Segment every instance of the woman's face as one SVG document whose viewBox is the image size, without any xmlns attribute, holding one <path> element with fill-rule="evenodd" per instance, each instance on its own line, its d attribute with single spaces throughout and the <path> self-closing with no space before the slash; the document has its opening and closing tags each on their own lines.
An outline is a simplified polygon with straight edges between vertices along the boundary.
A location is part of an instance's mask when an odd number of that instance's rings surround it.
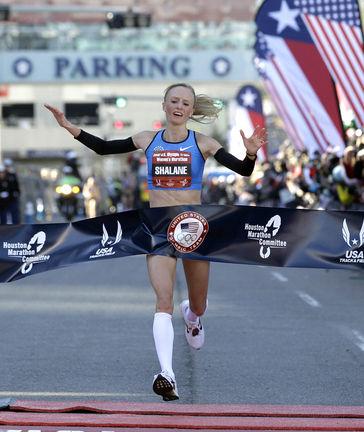
<svg viewBox="0 0 364 432">
<path fill-rule="evenodd" d="M 163 103 L 163 109 L 166 114 L 166 120 L 172 124 L 177 125 L 182 124 L 187 122 L 190 117 L 193 113 L 194 101 L 194 96 L 190 89 L 182 86 L 173 87 L 167 94 Z"/>
</svg>

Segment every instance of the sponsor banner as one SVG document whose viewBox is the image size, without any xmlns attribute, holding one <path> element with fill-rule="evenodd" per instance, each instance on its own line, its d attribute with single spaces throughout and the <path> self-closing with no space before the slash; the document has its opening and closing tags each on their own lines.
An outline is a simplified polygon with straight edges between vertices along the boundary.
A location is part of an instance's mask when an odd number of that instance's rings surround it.
<svg viewBox="0 0 364 432">
<path fill-rule="evenodd" d="M 8 225 L 0 226 L 0 282 L 8 282 L 40 272 L 84 262 L 144 254 L 153 254 L 219 262 L 287 267 L 354 269 L 364 270 L 364 212 L 344 211 L 330 211 L 270 208 L 243 206 L 191 205 L 134 210 L 70 223 L 50 224 Z"/>
</svg>

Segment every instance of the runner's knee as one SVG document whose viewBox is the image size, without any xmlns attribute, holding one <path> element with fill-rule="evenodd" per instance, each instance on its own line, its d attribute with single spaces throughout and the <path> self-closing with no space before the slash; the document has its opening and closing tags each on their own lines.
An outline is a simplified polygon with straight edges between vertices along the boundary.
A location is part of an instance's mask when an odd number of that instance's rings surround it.
<svg viewBox="0 0 364 432">
<path fill-rule="evenodd" d="M 158 292 L 157 296 L 156 307 L 157 312 L 164 312 L 172 314 L 173 310 L 173 294 L 169 292 Z"/>
</svg>

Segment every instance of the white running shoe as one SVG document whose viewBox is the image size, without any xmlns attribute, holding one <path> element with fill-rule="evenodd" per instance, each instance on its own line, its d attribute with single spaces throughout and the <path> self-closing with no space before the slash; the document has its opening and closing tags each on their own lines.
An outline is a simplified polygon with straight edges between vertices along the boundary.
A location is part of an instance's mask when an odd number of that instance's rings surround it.
<svg viewBox="0 0 364 432">
<path fill-rule="evenodd" d="M 200 319 L 198 319 L 198 322 L 190 321 L 187 319 L 186 314 L 187 309 L 189 306 L 189 300 L 185 300 L 181 302 L 180 307 L 186 325 L 185 330 L 185 334 L 187 341 L 192 348 L 198 350 L 203 346 L 205 337 L 205 333 Z"/>
<path fill-rule="evenodd" d="M 153 385 L 153 391 L 157 394 L 162 396 L 164 401 L 168 401 L 180 399 L 179 398 L 177 387 L 175 379 L 170 376 L 168 372 L 165 370 L 154 376 Z"/>
</svg>

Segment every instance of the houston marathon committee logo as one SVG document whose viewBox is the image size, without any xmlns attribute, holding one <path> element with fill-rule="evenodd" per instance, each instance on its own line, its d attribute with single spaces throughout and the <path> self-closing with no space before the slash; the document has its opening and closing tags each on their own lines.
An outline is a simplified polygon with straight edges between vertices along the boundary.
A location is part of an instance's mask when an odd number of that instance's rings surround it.
<svg viewBox="0 0 364 432">
<path fill-rule="evenodd" d="M 346 243 L 349 247 L 345 253 L 345 257 L 341 257 L 340 260 L 341 263 L 364 263 L 364 251 L 362 247 L 364 244 L 364 219 L 359 233 L 354 236 L 350 233 L 345 217 L 342 227 L 342 232 L 343 238 Z M 361 251 L 357 249 L 362 248 Z"/>
<path fill-rule="evenodd" d="M 168 241 L 179 251 L 183 253 L 188 253 L 193 251 L 201 245 L 207 235 L 209 228 L 208 222 L 203 216 L 196 212 L 192 211 L 187 211 L 177 215 L 171 222 L 168 228 L 167 235 Z"/>
<path fill-rule="evenodd" d="M 119 221 L 117 221 L 116 228 L 116 236 L 110 236 L 104 224 L 102 226 L 102 237 L 100 242 L 102 246 L 98 248 L 93 255 L 89 256 L 89 259 L 93 259 L 103 257 L 111 256 L 115 254 L 113 246 L 120 242 L 122 237 L 122 230 L 121 225 Z"/>
<path fill-rule="evenodd" d="M 44 246 L 46 239 L 46 235 L 44 231 L 39 231 L 31 237 L 28 243 L 18 242 L 11 242 L 3 241 L 3 249 L 7 250 L 8 256 L 16 258 L 22 261 L 24 263 L 21 267 L 21 273 L 25 274 L 29 273 L 32 269 L 34 264 L 44 262 L 50 260 L 50 255 L 44 254 L 38 255 Z"/>
<path fill-rule="evenodd" d="M 267 259 L 271 254 L 271 249 L 283 248 L 287 248 L 287 242 L 279 239 L 276 237 L 280 229 L 281 225 L 281 218 L 279 215 L 275 215 L 270 218 L 268 222 L 264 225 L 245 223 L 244 229 L 247 233 L 247 237 L 249 240 L 253 240 L 257 241 L 260 246 L 259 253 L 262 259 Z"/>
</svg>

